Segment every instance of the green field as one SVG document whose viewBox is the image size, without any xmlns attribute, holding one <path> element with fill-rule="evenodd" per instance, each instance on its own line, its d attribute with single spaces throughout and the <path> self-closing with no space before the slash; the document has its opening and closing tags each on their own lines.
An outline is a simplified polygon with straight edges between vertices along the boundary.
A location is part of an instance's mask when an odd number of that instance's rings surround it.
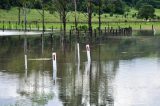
<svg viewBox="0 0 160 106">
<path fill-rule="evenodd" d="M 126 18 L 122 15 L 114 14 L 112 17 L 108 14 L 104 14 L 100 17 L 102 17 L 102 21 L 122 21 L 126 20 L 130 21 L 134 21 L 136 20 L 137 22 L 137 18 L 133 18 L 132 15 L 138 12 L 134 9 L 130 9 L 130 12 L 128 12 L 128 16 Z M 4 10 L 0 9 L 0 21 L 18 21 L 18 8 L 13 8 L 10 10 Z M 28 9 L 27 12 L 27 17 L 28 21 L 41 21 L 42 19 L 42 17 L 39 12 L 43 12 L 40 10 L 32 9 Z M 47 11 L 45 11 L 45 21 L 50 22 L 57 22 L 61 21 L 59 19 L 59 15 L 57 13 L 51 14 Z M 87 21 L 87 14 L 85 13 L 78 13 L 78 21 L 82 21 L 81 22 Z M 73 22 L 74 20 L 74 12 L 69 12 L 67 16 L 67 21 L 69 22 Z M 93 13 L 93 22 L 98 21 L 98 14 Z M 160 16 L 160 10 L 156 10 L 156 15 Z M 23 21 L 23 10 L 21 10 L 21 18 Z M 142 19 L 138 19 L 139 21 Z"/>
<path fill-rule="evenodd" d="M 128 27 L 130 26 L 135 29 L 139 29 L 141 24 L 143 30 L 144 29 L 151 29 L 153 24 L 155 29 L 159 29 L 160 23 L 158 22 L 148 22 L 141 20 L 143 19 L 137 19 L 135 16 L 133 19 L 132 15 L 138 12 L 134 9 L 130 9 L 130 11 L 125 14 L 128 14 L 127 17 L 123 17 L 125 16 L 123 15 L 114 14 L 112 17 L 108 14 L 102 14 L 102 28 L 109 27 L 107 26 L 115 28 L 122 27 Z M 0 19 L 1 23 L 0 24 L 0 28 L 3 28 L 3 24 L 2 21 L 5 21 L 4 27 L 7 28 L 11 27 L 14 28 L 16 27 L 16 23 L 12 23 L 12 25 L 9 25 L 8 21 L 18 21 L 18 8 L 13 8 L 10 10 L 4 10 L 0 9 Z M 59 23 L 47 23 L 50 22 L 60 22 L 58 13 L 51 14 L 47 11 L 45 11 L 45 20 L 46 24 L 45 25 L 46 29 L 51 28 L 49 29 L 53 28 L 51 27 L 59 29 L 61 26 L 61 24 Z M 28 9 L 27 12 L 27 21 L 30 22 L 36 21 L 41 22 L 37 25 L 41 28 L 42 26 L 41 21 L 42 23 L 42 17 L 39 12 L 43 12 L 40 10 L 32 9 Z M 72 25 L 73 26 L 74 26 L 73 21 L 74 23 L 74 12 L 69 12 L 67 16 L 67 29 L 70 29 Z M 86 22 L 84 23 L 79 23 L 79 26 L 87 25 L 87 14 L 85 13 L 78 13 L 78 21 L 81 22 Z M 98 26 L 98 15 L 94 13 L 93 14 L 93 28 L 97 28 Z M 28 25 L 28 29 L 29 27 L 30 26 L 32 28 L 37 28 L 37 27 L 34 23 L 30 24 L 32 25 Z M 160 9 L 156 9 L 156 13 L 154 13 L 158 16 L 160 16 Z M 23 11 L 24 10 L 21 10 L 21 20 L 22 22 L 24 18 Z M 22 28 L 22 25 L 17 25 L 18 28 Z M 136 21 L 142 21 L 140 22 L 134 22 Z M 72 23 L 70 23 L 71 21 Z"/>
</svg>

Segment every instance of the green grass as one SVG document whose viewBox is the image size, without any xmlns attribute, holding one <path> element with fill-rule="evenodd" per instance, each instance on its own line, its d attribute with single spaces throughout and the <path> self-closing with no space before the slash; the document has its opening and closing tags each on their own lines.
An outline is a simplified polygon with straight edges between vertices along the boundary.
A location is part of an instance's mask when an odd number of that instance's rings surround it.
<svg viewBox="0 0 160 106">
<path fill-rule="evenodd" d="M 133 21 L 144 21 L 141 19 L 137 19 L 136 17 L 132 17 L 133 14 L 137 13 L 137 10 L 133 9 L 129 9 L 131 10 L 125 14 L 128 14 L 126 18 L 122 15 L 114 14 L 112 17 L 108 14 L 102 14 L 101 19 L 102 17 L 102 29 L 103 28 L 110 26 L 110 27 L 117 28 L 120 26 L 121 27 L 128 27 L 130 26 L 134 28 L 135 29 L 139 29 L 141 24 L 143 30 L 144 29 L 151 29 L 153 24 L 156 29 L 160 29 L 159 28 L 160 23 L 147 22 L 137 23 L 133 23 Z M 15 7 L 10 10 L 4 10 L 0 9 L 0 19 L 1 23 L 0 24 L 0 28 L 4 27 L 3 26 L 2 21 L 17 21 L 18 19 L 18 8 Z M 43 11 L 39 10 L 33 9 L 28 9 L 27 12 L 27 20 L 28 22 L 35 21 L 42 22 L 42 17 L 40 13 L 38 13 Z M 58 13 L 51 14 L 47 11 L 45 11 L 45 21 L 48 22 L 60 22 Z M 86 22 L 85 24 L 79 24 L 79 26 L 82 25 L 87 25 L 87 18 L 87 14 L 83 13 L 78 13 L 78 21 L 82 22 Z M 46 28 L 50 28 L 51 29 L 53 25 L 53 28 L 55 28 L 59 29 L 61 26 L 61 24 L 59 23 L 49 23 L 45 24 Z M 98 23 L 94 23 L 94 22 L 98 22 L 98 15 L 94 13 L 93 14 L 93 20 L 92 18 L 93 24 L 93 28 L 97 28 L 98 27 Z M 74 22 L 74 12 L 69 12 L 67 16 L 67 22 Z M 160 16 L 160 9 L 156 9 L 155 15 Z M 72 25 L 73 27 L 74 25 L 75 24 L 67 23 L 67 29 L 70 29 Z M 21 10 L 21 20 L 23 20 L 24 19 L 23 10 Z M 4 26 L 8 28 L 9 26 L 8 22 L 7 24 L 6 22 Z M 35 24 L 31 24 L 32 28 L 36 28 L 36 26 Z M 16 26 L 16 24 L 12 24 L 13 28 L 15 28 Z M 17 27 L 20 28 L 22 28 L 22 25 L 18 25 Z M 113 23 L 103 23 L 103 22 L 115 22 Z M 42 24 L 39 24 L 39 27 L 42 27 Z M 126 21 L 128 22 L 125 22 Z M 119 23 L 120 22 L 122 23 Z M 29 28 L 29 25 L 28 26 Z"/>
<path fill-rule="evenodd" d="M 160 16 L 160 9 L 155 9 L 155 15 Z"/>
</svg>

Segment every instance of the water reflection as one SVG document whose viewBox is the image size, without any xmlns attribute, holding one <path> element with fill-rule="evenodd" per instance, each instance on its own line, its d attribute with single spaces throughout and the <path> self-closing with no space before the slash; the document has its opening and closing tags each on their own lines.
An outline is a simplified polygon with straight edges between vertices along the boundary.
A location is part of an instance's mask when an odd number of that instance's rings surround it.
<svg viewBox="0 0 160 106">
<path fill-rule="evenodd" d="M 115 90 L 114 94 L 115 98 L 115 105 L 118 106 L 125 106 L 123 105 L 132 106 L 130 105 L 139 106 L 139 105 L 146 106 L 158 106 L 160 103 L 158 99 L 160 98 L 159 93 L 160 95 L 160 89 L 159 91 L 160 85 L 159 81 L 160 73 L 159 71 L 160 67 L 158 63 L 157 65 L 157 58 L 142 58 L 138 59 L 135 59 L 131 61 L 120 61 L 119 70 L 118 68 L 118 73 L 115 79 L 115 85 L 114 90 Z M 133 67 L 135 68 L 130 68 Z M 128 70 L 130 71 L 127 71 Z"/>
<path fill-rule="evenodd" d="M 98 45 L 91 45 L 91 53 L 92 61 L 87 61 L 86 45 L 80 43 L 79 45 L 76 43 L 72 45 L 64 44 L 62 49 L 61 43 L 57 42 L 52 43 L 48 42 L 50 38 L 44 37 L 43 46 L 42 48 L 42 39 L 39 37 L 29 37 L 25 38 L 11 37 L 6 37 L 4 38 L 0 38 L 0 102 L 1 106 L 9 105 L 14 106 L 20 105 L 21 106 L 92 106 L 129 106 L 133 105 L 138 106 L 138 105 L 147 106 L 145 105 L 153 106 L 157 106 L 160 104 L 159 99 L 160 92 L 159 89 L 160 85 L 159 80 L 160 74 L 158 71 L 160 68 L 159 56 L 160 52 L 159 39 L 150 38 L 130 39 L 120 39 L 122 40 L 113 39 Z M 51 60 L 30 60 L 29 58 L 35 59 L 38 58 L 52 58 L 53 47 L 57 54 L 57 61 L 56 68 L 53 68 L 53 64 Z M 27 63 L 27 68 L 25 68 L 25 63 Z M 24 58 L 26 54 L 28 58 Z"/>
</svg>

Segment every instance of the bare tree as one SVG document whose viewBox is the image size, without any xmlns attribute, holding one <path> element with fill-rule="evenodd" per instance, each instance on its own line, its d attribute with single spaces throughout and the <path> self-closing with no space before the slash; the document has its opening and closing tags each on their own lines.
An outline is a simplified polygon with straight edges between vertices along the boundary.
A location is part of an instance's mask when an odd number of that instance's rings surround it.
<svg viewBox="0 0 160 106">
<path fill-rule="evenodd" d="M 24 14 L 24 19 L 25 31 L 27 30 L 27 6 L 31 4 L 30 3 L 34 2 L 36 0 L 19 0 L 19 3 L 23 6 Z"/>
<path fill-rule="evenodd" d="M 63 32 L 63 38 L 66 34 L 66 20 L 68 12 L 68 11 L 70 0 L 53 0 L 54 11 L 55 11 L 59 14 L 61 22 L 63 23 L 63 30 L 64 34 Z"/>
<path fill-rule="evenodd" d="M 78 28 L 76 27 L 78 27 L 77 16 L 77 0 L 74 0 L 75 13 L 75 28 L 77 32 Z"/>
<path fill-rule="evenodd" d="M 39 11 L 38 9 L 38 11 L 42 17 L 42 31 L 44 35 L 45 29 L 45 5 L 44 0 L 39 0 L 39 1 L 41 5 L 42 11 Z"/>
<path fill-rule="evenodd" d="M 89 33 L 92 38 L 92 0 L 88 0 L 88 21 Z"/>
<path fill-rule="evenodd" d="M 98 4 L 99 10 L 99 33 L 101 29 L 101 8 L 102 2 L 103 1 L 99 0 Z"/>
</svg>

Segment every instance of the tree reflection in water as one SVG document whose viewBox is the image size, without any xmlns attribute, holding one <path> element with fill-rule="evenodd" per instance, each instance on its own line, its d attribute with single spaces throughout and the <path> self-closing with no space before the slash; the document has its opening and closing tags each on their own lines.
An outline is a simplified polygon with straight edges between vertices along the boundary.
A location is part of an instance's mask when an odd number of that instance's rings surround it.
<svg viewBox="0 0 160 106">
<path fill-rule="evenodd" d="M 115 77 L 118 69 L 120 60 L 131 60 L 135 58 L 147 56 L 157 53 L 159 57 L 159 52 L 156 51 L 159 46 L 158 40 L 151 43 L 152 40 L 145 39 L 135 40 L 136 39 L 130 40 L 113 40 L 103 44 L 104 45 L 91 45 L 92 55 L 92 62 L 87 62 L 85 48 L 85 44 L 80 44 L 80 59 L 77 60 L 77 51 L 75 47 L 78 44 L 72 45 L 65 44 L 64 43 L 62 47 L 58 42 L 54 43 L 44 42 L 44 48 L 41 44 L 42 40 L 37 37 L 31 38 L 33 37 L 27 37 L 27 49 L 22 46 L 25 40 L 20 39 L 17 37 L 10 37 L 2 38 L 1 36 L 0 41 L 0 91 L 4 93 L 0 93 L 0 103 L 6 105 L 37 106 L 80 106 L 78 105 L 87 106 L 113 106 L 115 101 L 114 84 Z M 27 70 L 24 70 L 24 54 L 27 54 L 28 59 L 31 58 L 51 58 L 53 50 L 57 52 L 57 70 L 53 71 L 52 66 L 52 61 L 48 60 L 35 61 L 27 60 L 28 66 Z M 47 42 L 48 38 L 44 38 Z M 23 52 L 27 50 L 27 53 Z M 56 80 L 56 83 L 53 81 Z"/>
</svg>

